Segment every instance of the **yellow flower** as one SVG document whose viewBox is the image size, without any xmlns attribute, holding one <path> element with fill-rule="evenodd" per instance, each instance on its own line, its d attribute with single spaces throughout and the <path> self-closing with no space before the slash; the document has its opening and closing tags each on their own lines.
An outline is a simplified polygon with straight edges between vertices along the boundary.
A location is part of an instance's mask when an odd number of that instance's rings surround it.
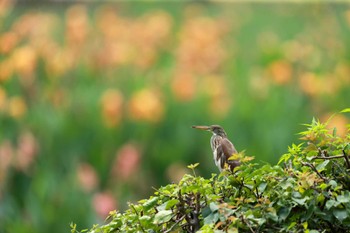
<svg viewBox="0 0 350 233">
<path fill-rule="evenodd" d="M 6 91 L 2 88 L 0 86 L 0 111 L 4 110 L 6 106 L 7 96 Z"/>
<path fill-rule="evenodd" d="M 16 96 L 14 97 L 12 97 L 9 99 L 8 106 L 9 115 L 13 117 L 18 119 L 22 117 L 26 113 L 27 109 L 26 103 L 24 101 L 22 97 Z"/>
<path fill-rule="evenodd" d="M 148 89 L 143 89 L 143 90 L 136 92 L 131 99 L 129 103 L 129 113 L 131 118 L 137 120 L 143 120 L 151 122 L 156 122 L 160 121 L 163 115 L 164 110 L 163 108 L 163 104 L 159 96 L 155 92 Z"/>
<path fill-rule="evenodd" d="M 105 124 L 109 127 L 113 127 L 119 124 L 120 121 L 122 116 L 122 111 L 123 97 L 121 93 L 117 90 L 113 89 L 107 89 L 103 94 L 101 99 L 102 109 L 102 114 L 104 121 Z"/>
<path fill-rule="evenodd" d="M 306 74 L 302 74 L 299 78 L 299 86 L 302 91 L 307 94 L 311 96 L 314 96 L 318 94 L 319 92 L 320 87 L 318 78 L 317 77 L 314 73 L 304 73 Z"/>
<path fill-rule="evenodd" d="M 25 76 L 29 76 L 33 75 L 34 72 L 36 67 L 37 61 L 37 54 L 34 48 L 30 46 L 25 46 L 15 49 L 12 56 L 12 61 L 15 69 L 19 74 Z"/>
</svg>

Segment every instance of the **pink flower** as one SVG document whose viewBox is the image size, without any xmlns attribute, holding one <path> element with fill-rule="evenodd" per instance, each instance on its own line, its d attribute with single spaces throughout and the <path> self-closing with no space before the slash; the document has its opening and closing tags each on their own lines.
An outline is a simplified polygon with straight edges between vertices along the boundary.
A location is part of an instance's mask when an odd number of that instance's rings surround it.
<svg viewBox="0 0 350 233">
<path fill-rule="evenodd" d="M 131 175 L 137 173 L 138 168 L 140 163 L 140 156 L 141 158 L 140 152 L 136 147 L 135 145 L 131 144 L 126 144 L 118 151 L 116 157 L 112 170 L 112 174 L 120 179 L 125 180 L 129 179 Z"/>
<path fill-rule="evenodd" d="M 34 136 L 31 132 L 25 132 L 20 135 L 20 136 L 18 144 L 16 161 L 15 163 L 15 167 L 20 170 L 26 172 L 32 164 L 33 163 L 38 151 L 38 145 L 36 140 Z"/>
<path fill-rule="evenodd" d="M 93 206 L 95 211 L 101 218 L 105 218 L 108 216 L 109 212 L 116 209 L 117 207 L 117 203 L 112 194 L 108 191 L 104 192 L 103 192 L 95 194 L 93 198 Z"/>
<path fill-rule="evenodd" d="M 79 165 L 77 172 L 77 176 L 79 183 L 84 190 L 84 191 L 89 192 L 95 189 L 97 186 L 99 182 L 97 174 L 95 170 L 90 164 L 86 163 L 83 163 Z"/>
</svg>

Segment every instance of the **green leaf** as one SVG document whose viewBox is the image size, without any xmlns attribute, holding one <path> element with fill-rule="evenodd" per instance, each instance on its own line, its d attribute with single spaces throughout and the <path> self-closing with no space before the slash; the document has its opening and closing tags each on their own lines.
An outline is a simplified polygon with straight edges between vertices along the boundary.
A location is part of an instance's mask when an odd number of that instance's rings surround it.
<svg viewBox="0 0 350 233">
<path fill-rule="evenodd" d="M 315 230 L 310 230 L 307 232 L 312 233 L 319 233 L 319 231 Z"/>
<path fill-rule="evenodd" d="M 196 164 L 191 164 L 187 166 L 189 169 L 193 169 L 197 167 L 199 164 L 200 163 L 194 163 Z"/>
<path fill-rule="evenodd" d="M 214 212 L 218 210 L 219 208 L 217 204 L 213 202 L 212 201 L 209 205 L 211 211 Z"/>
<path fill-rule="evenodd" d="M 308 221 L 311 216 L 313 215 L 315 209 L 315 205 L 313 200 L 313 203 L 310 205 L 309 205 L 305 214 L 301 219 L 301 221 Z"/>
<path fill-rule="evenodd" d="M 179 203 L 179 200 L 175 199 L 171 199 L 173 200 L 168 200 L 170 201 L 166 202 L 167 203 L 166 206 L 166 210 L 170 209 L 171 208 L 175 205 Z"/>
<path fill-rule="evenodd" d="M 204 224 L 197 233 L 215 233 L 213 229 L 214 227 L 213 225 L 215 224 Z"/>
<path fill-rule="evenodd" d="M 338 206 L 340 204 L 338 202 L 332 199 L 331 199 L 327 201 L 325 206 L 328 211 L 330 208 Z"/>
<path fill-rule="evenodd" d="M 280 222 L 286 220 L 289 214 L 290 214 L 291 208 L 292 207 L 281 207 L 279 210 L 277 216 L 278 214 L 279 220 Z"/>
<path fill-rule="evenodd" d="M 287 180 L 283 181 L 285 182 L 280 183 L 280 186 L 285 190 L 287 190 L 289 188 L 293 188 L 294 185 L 293 185 L 295 182 L 293 178 L 287 178 Z"/>
<path fill-rule="evenodd" d="M 211 214 L 204 218 L 204 224 L 215 224 L 219 219 L 219 215 L 216 211 L 215 213 L 211 213 Z"/>
<path fill-rule="evenodd" d="M 350 197 L 349 192 L 347 192 L 343 195 L 338 195 L 337 197 L 337 201 L 341 203 L 346 203 L 350 202 Z"/>
<path fill-rule="evenodd" d="M 144 211 L 148 211 L 149 210 L 155 206 L 156 206 L 159 199 L 159 197 L 152 197 L 152 198 L 146 201 L 143 205 L 143 207 Z"/>
<path fill-rule="evenodd" d="M 156 224 L 161 224 L 169 221 L 173 216 L 173 212 L 170 210 L 162 210 L 164 211 L 160 211 L 155 215 L 153 223 Z"/>
<path fill-rule="evenodd" d="M 291 222 L 287 229 L 289 230 L 293 228 L 297 223 L 295 222 Z"/>
<path fill-rule="evenodd" d="M 267 217 L 275 222 L 278 222 L 279 219 L 276 213 L 277 212 L 268 212 L 266 215 Z"/>
<path fill-rule="evenodd" d="M 330 161 L 331 160 L 325 160 L 325 161 L 317 165 L 316 168 L 319 172 L 323 171 Z"/>
<path fill-rule="evenodd" d="M 171 208 L 179 202 L 179 200 L 175 199 L 170 200 L 165 202 L 161 205 L 157 207 L 158 212 L 159 211 L 166 210 L 172 209 Z"/>
<path fill-rule="evenodd" d="M 304 205 L 305 204 L 308 199 L 309 201 L 309 197 L 306 196 L 306 197 L 300 199 L 298 198 L 292 198 L 293 201 L 300 205 Z"/>
<path fill-rule="evenodd" d="M 323 191 L 324 190 L 329 186 L 325 183 L 323 183 L 319 185 L 319 189 L 320 187 Z"/>
<path fill-rule="evenodd" d="M 332 132 L 333 137 L 335 137 L 337 132 L 337 128 L 335 126 L 333 129 L 333 134 Z"/>
<path fill-rule="evenodd" d="M 143 215 L 145 216 L 142 216 L 139 218 L 141 222 L 149 222 L 151 220 L 151 216 L 147 215 Z"/>
<path fill-rule="evenodd" d="M 264 182 L 260 184 L 259 183 L 258 190 L 260 194 L 264 192 L 267 186 L 267 184 L 268 183 Z"/>
<path fill-rule="evenodd" d="M 282 155 L 278 162 L 278 164 L 283 163 L 281 162 L 286 162 L 290 159 L 291 155 L 292 154 L 289 153 Z"/>
<path fill-rule="evenodd" d="M 345 108 L 347 109 L 344 109 L 340 112 L 342 113 L 346 113 L 350 112 L 350 108 Z"/>
<path fill-rule="evenodd" d="M 337 182 L 334 180 L 330 180 L 329 183 L 329 185 L 331 185 L 333 189 L 337 186 Z"/>
<path fill-rule="evenodd" d="M 347 210 L 345 209 L 341 209 L 337 208 L 339 209 L 334 209 L 333 211 L 333 215 L 341 222 L 347 218 L 348 216 Z"/>
</svg>

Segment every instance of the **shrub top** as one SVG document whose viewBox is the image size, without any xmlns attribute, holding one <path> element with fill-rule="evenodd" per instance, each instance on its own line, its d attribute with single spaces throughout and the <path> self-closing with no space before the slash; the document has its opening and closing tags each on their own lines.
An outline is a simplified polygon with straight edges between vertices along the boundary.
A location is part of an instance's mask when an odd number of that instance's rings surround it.
<svg viewBox="0 0 350 233">
<path fill-rule="evenodd" d="M 251 161 L 253 157 L 247 157 L 242 153 L 235 155 L 233 159 L 241 159 L 242 165 L 236 168 L 233 173 L 225 172 L 218 175 L 214 173 L 209 180 L 196 175 L 195 168 L 198 164 L 190 165 L 193 175 L 186 174 L 178 184 L 172 184 L 159 188 L 149 199 L 141 200 L 136 204 L 129 204 L 129 209 L 123 213 L 113 211 L 108 218 L 109 223 L 101 226 L 96 225 L 88 232 L 206 232 L 308 232 L 350 232 L 350 157 L 350 133 L 343 137 L 337 136 L 336 131 L 330 132 L 327 128 L 327 123 L 322 123 L 314 119 L 311 124 L 306 125 L 308 130 L 300 133 L 303 142 L 299 144 L 294 144 L 288 148 L 288 152 L 281 157 L 278 165 L 273 166 L 268 164 L 259 167 Z M 76 225 L 71 224 L 72 232 L 78 232 Z"/>
</svg>

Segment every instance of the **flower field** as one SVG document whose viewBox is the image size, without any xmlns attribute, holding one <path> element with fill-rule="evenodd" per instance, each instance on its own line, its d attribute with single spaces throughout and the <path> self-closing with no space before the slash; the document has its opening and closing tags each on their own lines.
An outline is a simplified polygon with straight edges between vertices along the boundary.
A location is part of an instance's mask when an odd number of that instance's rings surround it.
<svg viewBox="0 0 350 233">
<path fill-rule="evenodd" d="M 144 198 L 155 190 L 151 188 L 179 181 L 188 170 L 186 165 L 199 162 L 199 175 L 206 177 L 218 172 L 213 162 L 209 142 L 210 134 L 191 129 L 191 125 L 221 124 L 238 150 L 261 161 L 275 164 L 291 143 L 297 141 L 303 124 L 316 117 L 326 121 L 333 113 L 350 106 L 350 8 L 341 4 L 263 4 L 241 3 L 175 3 L 148 2 L 106 4 L 28 3 L 2 0 L 0 7 L 0 232 L 69 232 L 69 222 L 75 222 L 82 228 L 88 228 L 93 222 L 102 222 L 111 210 L 125 210 L 128 202 Z M 343 115 L 334 115 L 329 125 L 337 128 L 337 134 L 345 135 L 349 118 Z"/>
</svg>

